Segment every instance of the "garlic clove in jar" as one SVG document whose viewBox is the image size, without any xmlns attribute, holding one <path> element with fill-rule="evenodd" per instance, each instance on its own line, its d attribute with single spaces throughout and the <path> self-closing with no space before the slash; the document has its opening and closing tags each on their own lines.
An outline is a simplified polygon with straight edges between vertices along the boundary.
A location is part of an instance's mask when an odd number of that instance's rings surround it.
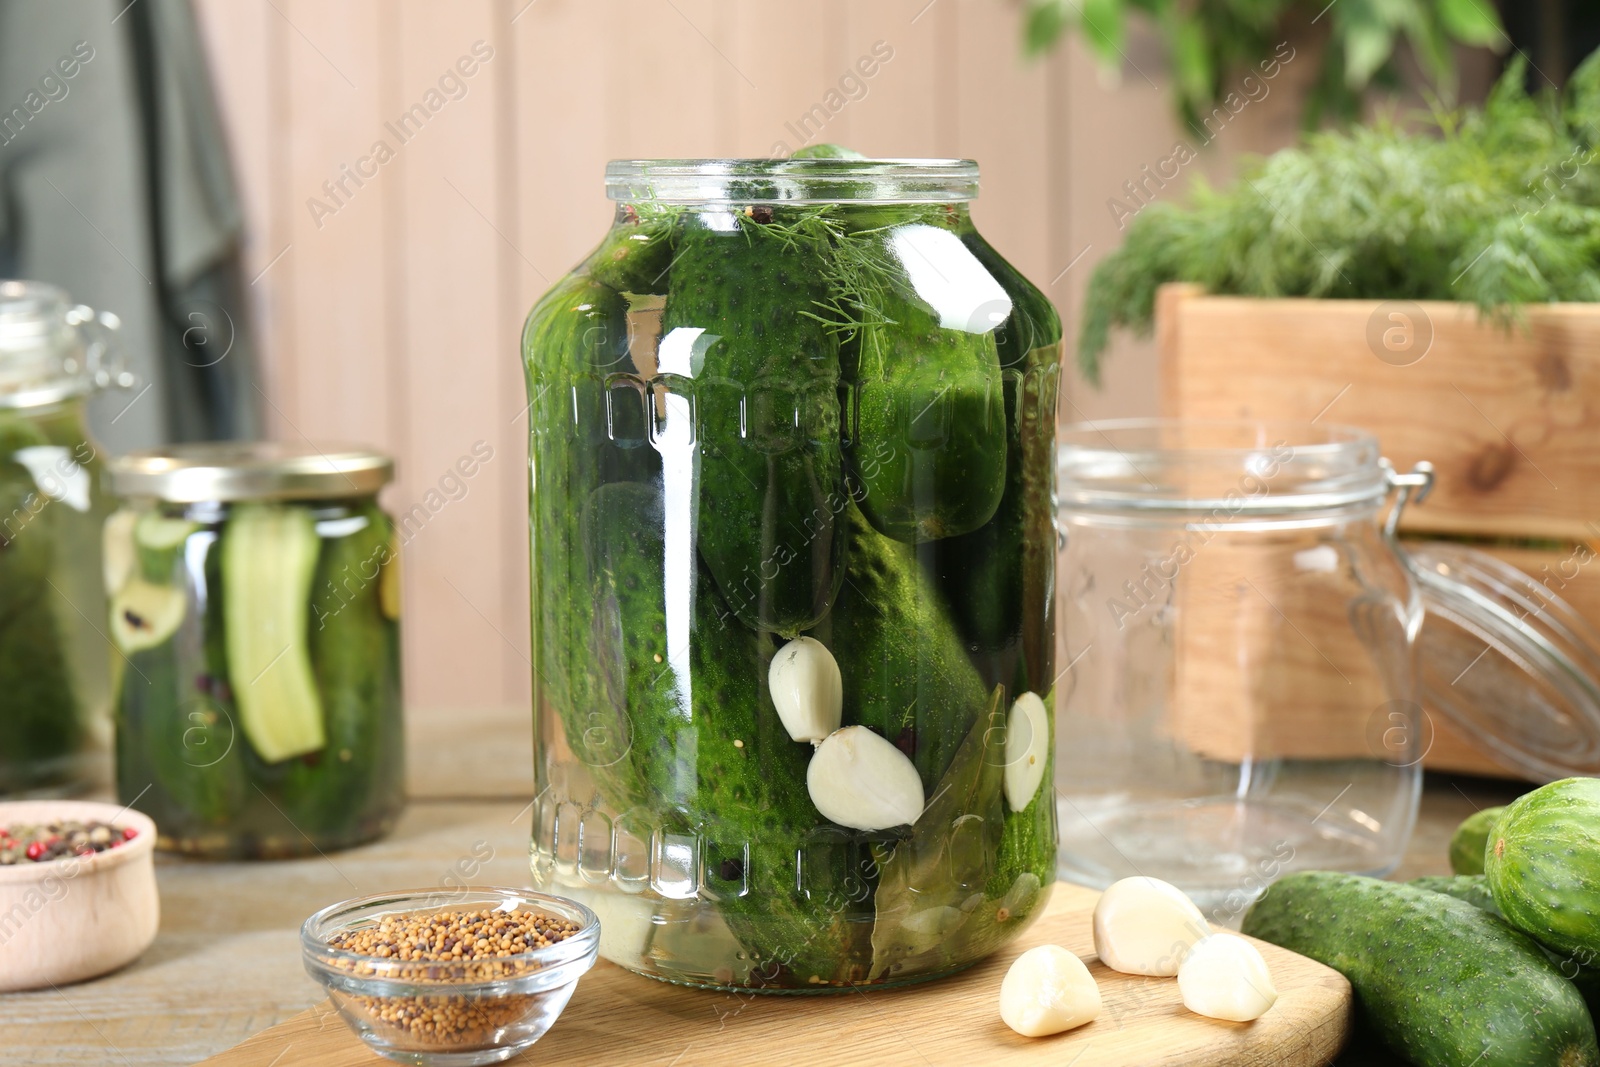
<svg viewBox="0 0 1600 1067">
<path fill-rule="evenodd" d="M 1011 811 L 1021 811 L 1032 801 L 1043 780 L 1048 761 L 1049 727 L 1048 712 L 1041 698 L 1032 692 L 1025 692 L 1016 699 L 1008 714 L 1005 739 L 1003 791 Z"/>
<path fill-rule="evenodd" d="M 1203 937 L 1190 948 L 1178 970 L 1177 979 L 1184 1005 L 1197 1014 L 1224 1021 L 1247 1022 L 1257 1019 L 1273 1006 L 1277 998 L 1277 992 L 1266 963 L 1257 948 L 1244 938 L 1224 932 Z"/>
<path fill-rule="evenodd" d="M 1185 894 L 1170 883 L 1154 878 L 1135 876 L 1115 882 L 1102 893 L 1093 913 L 1093 935 L 1096 952 L 1103 963 L 1122 973 L 1169 978 L 1178 973 L 1180 963 L 1192 945 L 1212 931 L 1201 912 Z"/>
<path fill-rule="evenodd" d="M 821 815 L 838 825 L 861 830 L 878 830 L 915 822 L 924 808 L 924 794 L 921 779 L 914 765 L 896 746 L 864 726 L 855 725 L 833 731 L 817 746 L 807 769 L 807 791 Z"/>
<path fill-rule="evenodd" d="M 1042 945 L 1024 952 L 1013 962 L 1002 981 L 1000 993 L 1000 1013 L 1004 1022 L 1019 1034 L 1029 1037 L 1045 1036 L 1082 1026 L 1094 1020 L 1102 1009 L 1102 1000 L 1097 984 L 1085 965 L 1076 955 L 1057 945 Z"/>
<path fill-rule="evenodd" d="M 819 743 L 840 726 L 842 715 L 842 680 L 839 666 L 828 648 L 813 638 L 801 637 L 790 641 L 776 651 L 769 667 L 769 692 L 778 716 L 792 739 L 796 741 Z"/>
</svg>

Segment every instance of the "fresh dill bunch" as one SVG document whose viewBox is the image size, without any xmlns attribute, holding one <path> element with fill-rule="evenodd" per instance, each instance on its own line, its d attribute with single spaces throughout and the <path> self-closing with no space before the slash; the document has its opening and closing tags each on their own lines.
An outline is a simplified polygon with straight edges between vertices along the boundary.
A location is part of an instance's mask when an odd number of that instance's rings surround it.
<svg viewBox="0 0 1600 1067">
<path fill-rule="evenodd" d="M 1301 145 L 1247 165 L 1237 182 L 1221 190 L 1196 180 L 1189 207 L 1155 203 L 1138 212 L 1121 247 L 1099 264 L 1090 280 L 1078 346 L 1079 365 L 1088 381 L 1098 382 L 1100 360 L 1114 328 L 1127 327 L 1149 334 L 1158 287 L 1173 280 L 1197 283 L 1211 293 L 1271 297 L 1367 298 L 1456 301 L 1473 304 L 1493 320 L 1509 324 L 1523 304 L 1600 299 L 1600 58 L 1598 53 L 1577 69 L 1564 95 L 1525 93 L 1523 63 L 1513 62 L 1480 110 L 1435 113 L 1429 131 L 1410 133 L 1387 119 L 1367 128 L 1310 134 Z"/>
</svg>

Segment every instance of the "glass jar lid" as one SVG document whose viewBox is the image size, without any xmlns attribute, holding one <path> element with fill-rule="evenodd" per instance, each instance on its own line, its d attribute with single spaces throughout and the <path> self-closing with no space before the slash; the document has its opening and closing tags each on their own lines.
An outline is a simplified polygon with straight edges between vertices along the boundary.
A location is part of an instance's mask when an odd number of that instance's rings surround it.
<svg viewBox="0 0 1600 1067">
<path fill-rule="evenodd" d="M 1418 646 L 1420 684 L 1425 704 L 1447 717 L 1474 745 L 1497 762 L 1535 781 L 1600 774 L 1600 633 L 1548 585 L 1486 553 L 1451 543 L 1406 544 L 1408 563 L 1418 581 L 1426 609 Z"/>
<path fill-rule="evenodd" d="M 959 159 L 897 159 L 805 158 L 801 159 L 697 159 L 613 160 L 606 166 L 606 192 L 611 200 L 628 202 L 651 201 L 667 203 L 895 203 L 960 203 L 977 197 L 979 172 L 976 161 Z"/>
<path fill-rule="evenodd" d="M 112 338 L 120 323 L 116 316 L 71 303 L 66 291 L 46 283 L 27 280 L 0 280 L 0 407 L 21 407 L 52 403 L 111 385 L 132 385 L 133 376 L 114 364 Z"/>
<path fill-rule="evenodd" d="M 393 462 L 387 455 L 357 446 L 341 444 L 316 445 L 270 441 L 181 444 L 134 452 L 113 460 L 110 465 L 112 491 L 125 498 L 148 498 L 177 503 L 218 501 L 326 499 L 376 495 L 393 477 Z"/>
</svg>

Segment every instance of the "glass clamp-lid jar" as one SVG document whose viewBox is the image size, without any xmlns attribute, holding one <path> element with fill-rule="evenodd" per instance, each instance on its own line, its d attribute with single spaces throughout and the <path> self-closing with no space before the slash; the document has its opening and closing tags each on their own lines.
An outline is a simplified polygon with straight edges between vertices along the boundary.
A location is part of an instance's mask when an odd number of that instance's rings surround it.
<svg viewBox="0 0 1600 1067">
<path fill-rule="evenodd" d="M 1159 877 L 1185 888 L 1218 922 L 1236 921 L 1271 880 L 1291 870 L 1320 867 L 1382 876 L 1398 866 L 1410 835 L 1437 711 L 1532 777 L 1600 771 L 1600 638 L 1549 589 L 1483 553 L 1458 544 L 1401 542 L 1396 536 L 1402 506 L 1427 494 L 1433 472 L 1425 462 L 1409 475 L 1393 472 L 1373 437 L 1360 430 L 1312 425 L 1156 420 L 1080 424 L 1062 430 L 1058 469 L 1062 557 L 1059 607 L 1066 671 L 1061 683 L 1057 751 L 1062 877 L 1097 887 L 1134 873 Z"/>
<path fill-rule="evenodd" d="M 0 280 L 0 691 L 6 695 L 0 703 L 0 796 L 80 791 L 104 781 L 111 734 L 109 657 L 98 621 L 105 615 L 99 530 L 110 508 L 103 495 L 101 454 L 84 420 L 86 399 L 103 387 L 131 385 L 132 376 L 120 369 L 115 346 L 116 316 L 72 303 L 64 291 L 37 281 Z"/>
<path fill-rule="evenodd" d="M 536 691 L 536 803 L 531 867 L 535 886 L 581 899 L 603 919 L 607 958 L 649 976 L 699 986 L 806 992 L 924 980 L 968 965 L 1016 936 L 1042 907 L 1054 877 L 1056 837 L 1049 768 L 1054 546 L 1051 462 L 1062 329 L 1051 303 L 978 234 L 968 212 L 978 168 L 966 160 L 617 161 L 606 172 L 617 215 L 598 248 L 532 308 L 522 340 L 530 406 L 532 622 Z"/>
<path fill-rule="evenodd" d="M 394 523 L 376 499 L 393 474 L 390 458 L 361 448 L 257 442 L 182 445 L 123 456 L 111 464 L 113 488 L 126 505 L 107 521 L 105 533 L 110 632 L 116 646 L 116 761 L 119 798 L 154 818 L 166 849 L 215 857 L 280 857 L 348 847 L 386 833 L 402 808 L 404 780 L 400 663 L 399 547 Z"/>
</svg>

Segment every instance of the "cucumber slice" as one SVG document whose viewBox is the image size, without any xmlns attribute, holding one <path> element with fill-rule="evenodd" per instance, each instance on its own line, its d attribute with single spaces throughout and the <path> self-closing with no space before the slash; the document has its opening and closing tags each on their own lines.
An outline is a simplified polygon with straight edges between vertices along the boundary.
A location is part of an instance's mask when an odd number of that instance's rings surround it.
<svg viewBox="0 0 1600 1067">
<path fill-rule="evenodd" d="M 134 528 L 139 514 L 135 511 L 124 509 L 114 513 L 107 519 L 102 531 L 103 551 L 103 572 L 107 597 L 113 597 L 124 587 L 134 571 L 135 561 Z"/>
<path fill-rule="evenodd" d="M 223 608 L 230 681 L 246 738 L 265 763 L 276 763 L 323 748 L 327 742 L 323 711 L 311 667 L 307 637 L 311 586 L 321 545 L 311 515 L 303 507 L 257 504 L 238 506 L 227 522 L 222 539 Z"/>
<path fill-rule="evenodd" d="M 133 542 L 136 549 L 140 571 L 147 580 L 157 583 L 166 583 L 170 581 L 180 559 L 188 536 L 199 528 L 199 524 L 190 520 L 165 517 L 154 511 L 140 513 L 133 527 Z"/>
<path fill-rule="evenodd" d="M 110 611 L 110 622 L 113 638 L 119 648 L 128 654 L 152 648 L 165 642 L 175 633 L 184 619 L 187 605 L 185 591 L 170 585 L 158 585 L 135 576 L 113 595 Z"/>
</svg>

